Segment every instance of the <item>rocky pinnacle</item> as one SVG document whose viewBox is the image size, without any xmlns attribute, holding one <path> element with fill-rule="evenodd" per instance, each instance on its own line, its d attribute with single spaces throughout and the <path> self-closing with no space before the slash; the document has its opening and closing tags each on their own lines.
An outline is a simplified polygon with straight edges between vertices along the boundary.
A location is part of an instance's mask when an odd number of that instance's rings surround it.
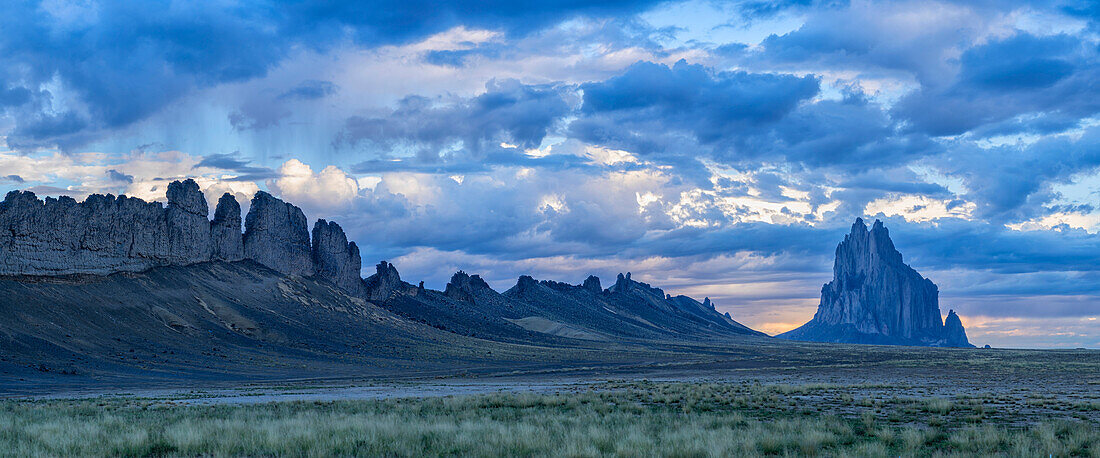
<svg viewBox="0 0 1100 458">
<path fill-rule="evenodd" d="M 836 249 L 832 281 L 823 286 L 818 310 L 811 321 L 801 327 L 778 336 L 795 340 L 941 346 L 969 346 L 964 337 L 959 338 L 962 328 L 961 321 L 946 329 L 940 315 L 937 286 L 903 262 L 901 253 L 896 249 L 885 226 L 877 220 L 869 230 L 861 219 L 857 219 L 850 232 Z"/>
</svg>

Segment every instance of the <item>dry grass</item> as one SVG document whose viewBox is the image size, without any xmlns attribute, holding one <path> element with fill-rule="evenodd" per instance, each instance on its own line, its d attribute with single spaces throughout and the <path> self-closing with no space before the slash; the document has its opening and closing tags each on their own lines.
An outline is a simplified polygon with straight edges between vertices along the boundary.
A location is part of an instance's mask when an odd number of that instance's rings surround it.
<svg viewBox="0 0 1100 458">
<path fill-rule="evenodd" d="M 866 388 L 823 385 L 780 385 L 641 382 L 604 384 L 574 393 L 549 395 L 515 394 L 373 401 L 297 402 L 227 406 L 184 406 L 145 400 L 112 400 L 0 402 L 0 454 L 7 456 L 426 456 L 754 456 L 758 455 L 809 456 L 919 456 L 942 455 L 1100 456 L 1100 428 L 1092 421 L 1042 421 L 1019 427 L 985 417 L 969 422 L 952 418 L 972 416 L 981 403 L 940 399 L 884 399 L 865 407 L 854 401 Z"/>
</svg>

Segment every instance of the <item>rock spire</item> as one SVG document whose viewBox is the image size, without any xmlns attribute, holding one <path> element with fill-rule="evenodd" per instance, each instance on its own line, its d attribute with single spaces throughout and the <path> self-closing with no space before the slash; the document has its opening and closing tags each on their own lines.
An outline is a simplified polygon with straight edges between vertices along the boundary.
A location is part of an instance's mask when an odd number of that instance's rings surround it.
<svg viewBox="0 0 1100 458">
<path fill-rule="evenodd" d="M 307 276 L 314 273 L 309 232 L 304 214 L 299 208 L 283 201 L 263 191 L 258 191 L 253 198 L 245 222 L 243 241 L 245 257 L 284 274 Z"/>
<path fill-rule="evenodd" d="M 964 338 L 949 339 L 947 330 L 941 318 L 936 285 L 902 262 L 902 254 L 896 250 L 886 228 L 877 219 L 869 231 L 861 218 L 853 224 L 850 232 L 836 249 L 833 280 L 823 286 L 818 310 L 811 321 L 801 327 L 778 336 L 795 340 L 910 345 L 949 346 L 969 345 Z"/>
</svg>

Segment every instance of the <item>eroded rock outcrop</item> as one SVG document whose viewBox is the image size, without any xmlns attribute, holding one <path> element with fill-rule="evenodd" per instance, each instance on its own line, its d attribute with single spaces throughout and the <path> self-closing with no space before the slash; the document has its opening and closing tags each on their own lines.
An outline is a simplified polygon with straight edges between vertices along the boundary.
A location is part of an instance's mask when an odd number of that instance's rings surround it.
<svg viewBox="0 0 1100 458">
<path fill-rule="evenodd" d="M 595 294 L 599 294 L 603 291 L 600 280 L 597 276 L 589 275 L 585 280 L 582 285 L 583 288 Z"/>
<path fill-rule="evenodd" d="M 211 251 L 211 231 L 206 216 L 206 203 L 193 180 L 173 182 L 169 187 L 167 209 L 158 203 L 122 196 L 93 194 L 80 203 L 69 197 L 39 199 L 31 192 L 11 191 L 0 205 L 0 275 L 30 275 L 105 274 L 128 271 L 140 271 L 163 265 L 184 265 L 209 260 Z"/>
<path fill-rule="evenodd" d="M 214 217 L 210 224 L 212 251 L 211 260 L 238 261 L 243 259 L 244 255 L 242 232 L 242 224 L 241 207 L 232 194 L 225 193 L 220 198 L 216 207 Z"/>
<path fill-rule="evenodd" d="M 363 283 L 367 299 L 376 302 L 382 302 L 388 299 L 396 293 L 408 288 L 408 284 L 401 280 L 399 273 L 393 265 L 385 261 L 381 261 L 376 266 L 376 273 L 363 280 Z M 423 282 L 421 282 L 417 290 L 423 290 Z"/>
<path fill-rule="evenodd" d="M 969 342 L 960 318 L 953 310 L 949 310 L 949 314 L 944 320 L 944 330 L 945 346 L 954 347 L 969 347 L 973 346 Z"/>
<path fill-rule="evenodd" d="M 168 264 L 185 265 L 211 260 L 211 237 L 208 205 L 204 196 L 195 181 L 189 179 L 184 181 L 175 181 L 169 184 L 166 195 L 168 202 L 165 212 L 166 227 L 168 232 Z"/>
<path fill-rule="evenodd" d="M 812 320 L 801 327 L 778 336 L 794 340 L 858 343 L 937 346 L 969 346 L 964 337 L 962 342 L 949 339 L 938 307 L 938 287 L 902 262 L 902 254 L 895 249 L 887 229 L 877 220 L 869 231 L 861 218 L 857 219 L 850 232 L 836 249 L 833 280 L 823 287 L 819 307 Z"/>
<path fill-rule="evenodd" d="M 630 290 L 632 283 L 631 277 L 631 273 L 627 272 L 626 274 L 620 273 L 617 275 L 616 282 L 608 291 L 615 292 L 624 293 Z"/>
<path fill-rule="evenodd" d="M 491 289 L 487 283 L 478 275 L 470 275 L 462 271 L 458 271 L 452 277 L 450 281 L 446 286 L 444 294 L 456 300 L 471 302 L 475 300 L 477 291 L 482 289 L 489 290 Z"/>
<path fill-rule="evenodd" d="M 521 275 L 518 279 L 517 284 L 513 287 L 517 292 L 521 293 L 537 287 L 539 283 L 534 278 L 528 275 Z"/>
<path fill-rule="evenodd" d="M 361 259 L 359 251 L 354 242 L 349 243 L 343 230 L 337 223 L 320 219 L 315 223 L 312 233 L 312 261 L 316 272 L 316 276 L 337 286 L 352 295 L 359 295 L 363 290 L 362 280 L 360 276 L 361 266 Z"/>
<path fill-rule="evenodd" d="M 166 188 L 167 206 L 124 196 L 94 195 L 79 203 L 68 197 L 39 199 L 31 192 L 11 191 L 0 205 L 0 275 L 24 275 L 105 274 L 142 271 L 156 266 L 187 265 L 210 261 L 237 261 L 249 259 L 282 273 L 315 277 L 333 284 L 354 295 L 362 294 L 361 261 L 357 245 L 349 242 L 338 224 L 319 220 L 310 238 L 302 210 L 265 192 L 257 192 L 245 222 L 245 233 L 241 232 L 241 207 L 233 196 L 228 193 L 220 197 L 212 220 L 208 220 L 208 203 L 194 180 L 174 181 Z"/>
<path fill-rule="evenodd" d="M 302 210 L 263 191 L 258 191 L 253 198 L 245 222 L 243 241 L 245 257 L 284 274 L 307 276 L 314 274 L 309 232 L 306 219 Z"/>
</svg>

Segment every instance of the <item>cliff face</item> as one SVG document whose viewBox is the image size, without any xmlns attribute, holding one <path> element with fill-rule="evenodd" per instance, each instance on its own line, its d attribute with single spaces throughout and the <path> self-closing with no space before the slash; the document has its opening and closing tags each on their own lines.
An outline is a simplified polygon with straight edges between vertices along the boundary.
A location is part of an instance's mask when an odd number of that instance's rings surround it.
<svg viewBox="0 0 1100 458">
<path fill-rule="evenodd" d="M 245 220 L 245 232 L 243 236 L 243 242 L 245 258 L 254 260 L 281 273 L 305 276 L 312 275 L 314 271 L 311 252 L 310 235 L 304 214 L 299 208 L 274 197 L 264 191 L 258 191 L 252 199 L 249 212 Z"/>
<path fill-rule="evenodd" d="M 178 266 L 210 261 L 237 261 L 249 259 L 282 273 L 313 277 L 331 283 L 354 295 L 362 292 L 360 255 L 356 244 L 348 242 L 340 225 L 320 220 L 314 230 L 312 245 L 303 211 L 264 192 L 257 193 L 246 219 L 245 234 L 241 232 L 241 207 L 232 195 L 226 194 L 220 198 L 212 221 L 207 219 L 209 206 L 195 181 L 174 181 L 167 188 L 167 206 L 124 196 L 94 195 L 79 203 L 68 197 L 39 199 L 31 192 L 11 191 L 0 205 L 0 275 L 30 275 L 41 276 L 75 274 L 105 275 L 117 272 L 136 272 L 159 266 Z"/>
<path fill-rule="evenodd" d="M 327 279 L 337 286 L 354 295 L 359 295 L 363 290 L 362 280 L 360 276 L 361 264 L 361 258 L 358 248 L 354 242 L 349 243 L 341 227 L 336 222 L 327 222 L 322 218 L 316 222 L 312 234 L 312 260 L 318 277 Z"/>
<path fill-rule="evenodd" d="M 210 260 L 212 249 L 208 205 L 196 182 L 192 180 L 171 182 L 166 193 L 168 203 L 165 213 L 166 227 L 168 232 L 169 254 L 169 264 L 184 265 Z"/>
<path fill-rule="evenodd" d="M 244 259 L 243 239 L 241 229 L 242 222 L 240 205 L 231 194 L 225 193 L 219 200 L 213 219 L 210 223 L 212 250 L 212 260 L 237 261 Z"/>
<path fill-rule="evenodd" d="M 833 280 L 823 286 L 818 310 L 811 321 L 801 327 L 778 336 L 795 340 L 860 343 L 943 346 L 969 346 L 963 331 L 961 340 L 957 337 L 963 326 L 956 316 L 950 334 L 942 322 L 938 302 L 938 287 L 902 261 L 902 256 L 895 248 L 885 227 L 877 220 L 869 231 L 861 219 L 857 219 L 850 232 L 837 247 Z"/>
<path fill-rule="evenodd" d="M 207 205 L 195 181 L 173 182 L 169 187 L 167 208 L 135 198 L 107 195 L 91 195 L 82 203 L 68 197 L 39 199 L 31 192 L 11 191 L 0 205 L 0 275 L 57 275 L 83 273 L 102 274 L 124 271 L 141 271 L 155 266 L 187 264 L 209 260 L 212 247 L 210 225 L 206 218 Z"/>
</svg>

